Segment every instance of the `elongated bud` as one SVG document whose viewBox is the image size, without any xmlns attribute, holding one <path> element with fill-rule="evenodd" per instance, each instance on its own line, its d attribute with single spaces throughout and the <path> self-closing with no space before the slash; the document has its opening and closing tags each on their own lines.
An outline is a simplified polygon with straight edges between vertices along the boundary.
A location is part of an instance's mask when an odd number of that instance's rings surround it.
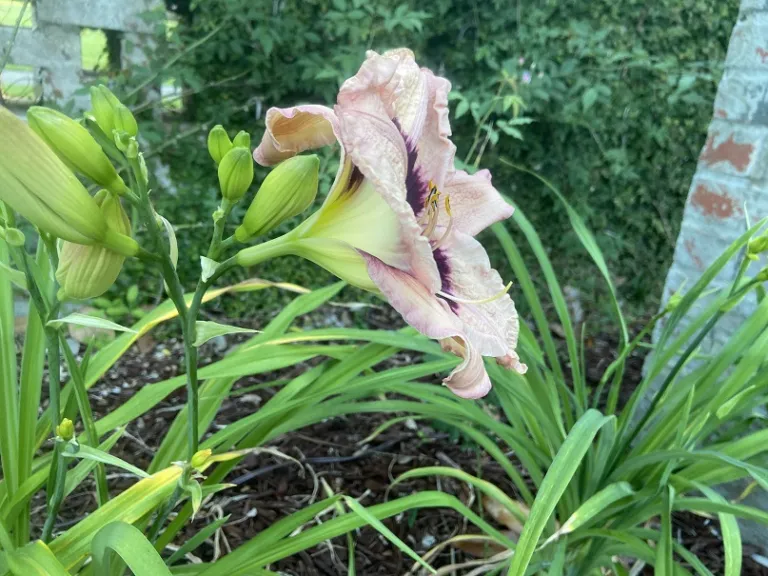
<svg viewBox="0 0 768 576">
<path fill-rule="evenodd" d="M 114 110 L 115 130 L 124 132 L 132 137 L 136 137 L 138 134 L 138 125 L 133 115 L 129 109 L 121 103 Z"/>
<path fill-rule="evenodd" d="M 102 245 L 93 245 L 87 246 L 64 241 L 60 250 L 58 267 L 56 273 L 56 278 L 61 287 L 58 296 L 59 300 L 72 299 L 80 300 L 99 296 L 106 292 L 114 283 L 118 276 L 126 257 Z M 127 237 L 132 229 L 127 215 L 122 207 L 118 196 L 105 190 L 100 190 L 95 199 L 100 206 L 100 210 L 110 229 L 114 232 Z"/>
<path fill-rule="evenodd" d="M 225 129 L 220 125 L 215 125 L 208 134 L 207 146 L 210 155 L 216 164 L 218 166 L 225 155 L 232 149 L 233 145 L 228 136 Z"/>
<path fill-rule="evenodd" d="M 56 436 L 60 438 L 65 441 L 69 441 L 73 439 L 74 435 L 74 425 L 72 421 L 65 417 L 55 429 Z"/>
<path fill-rule="evenodd" d="M 268 233 L 283 222 L 305 211 L 314 202 L 318 186 L 319 160 L 316 155 L 296 156 L 281 163 L 268 174 L 248 209 L 241 225 L 237 228 L 235 235 L 238 241 L 243 242 L 250 238 Z"/>
<path fill-rule="evenodd" d="M 43 141 L 26 124 L 5 108 L 0 107 L 0 198 L 37 227 L 57 237 L 73 242 L 90 244 L 101 241 L 107 233 L 107 225 L 96 203 L 76 177 Z"/>
<path fill-rule="evenodd" d="M 246 148 L 250 150 L 251 143 L 251 139 L 250 134 L 244 131 L 240 131 L 235 137 L 232 144 L 236 147 L 242 147 Z"/>
<path fill-rule="evenodd" d="M 114 111 L 117 106 L 122 104 L 104 84 L 90 88 L 91 106 L 92 108 L 91 112 L 99 127 L 108 137 L 112 138 L 112 133 L 115 128 L 115 122 Z"/>
<path fill-rule="evenodd" d="M 222 196 L 232 202 L 238 201 L 245 193 L 252 183 L 254 175 L 253 161 L 249 149 L 237 147 L 230 150 L 222 159 L 218 169 L 218 177 Z"/>
<path fill-rule="evenodd" d="M 127 192 L 127 187 L 102 149 L 85 128 L 77 122 L 57 111 L 48 108 L 35 106 L 30 108 L 27 113 L 27 119 L 30 126 L 67 165 L 101 186 L 121 195 Z"/>
</svg>

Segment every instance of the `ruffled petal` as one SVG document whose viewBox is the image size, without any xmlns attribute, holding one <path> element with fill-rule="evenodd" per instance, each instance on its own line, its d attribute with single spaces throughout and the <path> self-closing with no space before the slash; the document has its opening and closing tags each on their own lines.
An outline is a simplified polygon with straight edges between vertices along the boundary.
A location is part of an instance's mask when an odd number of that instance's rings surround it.
<svg viewBox="0 0 768 576">
<path fill-rule="evenodd" d="M 428 240 L 422 236 L 420 226 L 406 199 L 406 178 L 408 162 L 408 155 L 402 135 L 376 99 L 361 98 L 355 101 L 355 107 L 337 105 L 336 111 L 339 121 L 341 142 L 347 156 L 389 206 L 394 213 L 400 226 L 400 240 L 409 261 L 407 266 L 402 269 L 412 275 L 433 292 L 437 290 L 440 284 L 439 276 Z M 370 108 L 366 107 L 365 102 L 371 102 Z"/>
<path fill-rule="evenodd" d="M 496 357 L 522 373 L 525 369 L 524 365 L 511 361 L 516 358 L 515 349 L 517 345 L 519 326 L 518 316 L 513 302 L 509 295 L 504 293 L 505 285 L 497 271 L 493 269 L 482 245 L 469 235 L 454 230 L 436 251 L 442 279 L 442 291 L 448 295 L 450 309 L 462 320 L 462 328 L 469 343 L 483 355 Z M 445 232 L 438 228 L 436 236 Z"/>
<path fill-rule="evenodd" d="M 459 337 L 441 340 L 440 344 L 443 349 L 463 358 L 463 362 L 453 370 L 443 382 L 458 396 L 469 399 L 475 399 L 483 397 L 490 391 L 492 384 L 484 366 L 483 357 L 465 340 Z"/>
<path fill-rule="evenodd" d="M 386 265 L 378 259 L 370 255 L 362 253 L 368 265 L 368 272 L 370 277 L 395 310 L 399 312 L 409 325 L 428 337 L 439 340 L 443 349 L 463 358 L 463 362 L 443 381 L 456 394 L 465 398 L 478 398 L 487 394 L 491 387 L 491 382 L 486 372 L 481 354 L 472 345 L 463 331 L 459 318 L 452 313 L 446 302 L 429 291 L 411 275 Z"/>
<path fill-rule="evenodd" d="M 469 235 L 474 236 L 492 224 L 509 218 L 514 213 L 514 208 L 504 200 L 491 183 L 491 173 L 487 170 L 483 170 L 471 175 L 462 170 L 458 170 L 451 174 L 441 190 L 450 197 L 450 202 L 454 229 Z M 448 225 L 448 215 L 442 210 L 438 222 L 443 225 Z"/>
<path fill-rule="evenodd" d="M 335 143 L 337 139 L 338 124 L 335 114 L 330 108 L 319 105 L 302 105 L 283 109 L 273 107 L 268 110 L 266 116 L 266 128 L 260 144 L 253 152 L 253 156 L 256 162 L 264 166 L 274 165 L 281 161 L 307 150 L 321 147 Z"/>
</svg>

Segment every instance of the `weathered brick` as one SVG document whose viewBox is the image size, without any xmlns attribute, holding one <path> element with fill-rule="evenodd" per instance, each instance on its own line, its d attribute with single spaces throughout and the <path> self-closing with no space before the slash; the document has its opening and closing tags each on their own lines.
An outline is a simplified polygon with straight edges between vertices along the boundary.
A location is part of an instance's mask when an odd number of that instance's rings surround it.
<svg viewBox="0 0 768 576">
<path fill-rule="evenodd" d="M 737 69 L 731 69 L 725 71 L 719 86 L 714 107 L 715 118 L 757 125 L 768 126 L 768 71 L 759 72 Z"/>
<path fill-rule="evenodd" d="M 717 118 L 711 123 L 705 144 L 699 158 L 699 167 L 708 169 L 725 174 L 743 176 L 755 179 L 761 178 L 765 168 L 762 164 L 768 144 L 768 128 L 763 126 L 735 125 L 727 121 Z"/>
</svg>

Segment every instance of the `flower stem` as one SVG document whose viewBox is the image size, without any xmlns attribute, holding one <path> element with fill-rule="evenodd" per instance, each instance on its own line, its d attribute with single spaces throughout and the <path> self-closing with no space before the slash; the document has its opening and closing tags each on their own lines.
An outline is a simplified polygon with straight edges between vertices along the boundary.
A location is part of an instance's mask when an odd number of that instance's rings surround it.
<svg viewBox="0 0 768 576">
<path fill-rule="evenodd" d="M 49 480 L 48 487 L 49 491 L 48 498 L 48 511 L 41 538 L 46 544 L 50 541 L 58 512 L 64 496 L 66 475 L 67 469 L 66 461 L 63 455 L 64 443 L 56 439 L 54 449 L 54 453 L 52 462 L 53 482 Z"/>
</svg>

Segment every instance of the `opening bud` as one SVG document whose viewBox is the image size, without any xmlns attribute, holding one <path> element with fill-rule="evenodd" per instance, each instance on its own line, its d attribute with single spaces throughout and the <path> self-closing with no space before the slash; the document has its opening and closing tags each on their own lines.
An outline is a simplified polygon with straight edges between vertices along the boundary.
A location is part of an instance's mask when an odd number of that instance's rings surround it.
<svg viewBox="0 0 768 576">
<path fill-rule="evenodd" d="M 249 149 L 240 147 L 234 147 L 224 155 L 218 168 L 218 175 L 221 192 L 223 197 L 231 202 L 236 202 L 243 196 L 250 186 L 253 180 L 254 175 L 253 160 Z"/>
<path fill-rule="evenodd" d="M 216 164 L 218 166 L 225 155 L 232 149 L 233 145 L 222 125 L 216 125 L 209 131 L 207 143 L 209 153 Z"/>
<path fill-rule="evenodd" d="M 250 238 L 268 233 L 283 222 L 305 211 L 314 201 L 318 189 L 319 160 L 316 155 L 304 155 L 291 158 L 282 162 L 268 174 L 247 211 L 242 223 L 236 230 L 235 235 L 238 241 L 243 242 Z"/>
<path fill-rule="evenodd" d="M 116 281 L 126 257 L 102 245 L 82 245 L 64 241 L 60 249 L 59 263 L 55 276 L 61 287 L 58 296 L 59 300 L 74 299 L 78 300 L 96 297 L 106 292 Z M 97 193 L 95 199 L 110 230 L 128 238 L 131 230 L 130 222 L 117 195 L 106 190 L 102 190 Z"/>
<path fill-rule="evenodd" d="M 74 425 L 72 421 L 68 418 L 64 418 L 56 428 L 55 431 L 57 437 L 65 441 L 71 441 L 74 437 Z"/>
<path fill-rule="evenodd" d="M 118 194 L 124 194 L 127 190 L 126 185 L 102 149 L 85 128 L 77 122 L 57 111 L 43 107 L 34 106 L 27 111 L 27 119 L 30 126 L 69 167 L 85 176 L 94 182 Z"/>
<path fill-rule="evenodd" d="M 236 147 L 242 147 L 246 148 L 250 150 L 251 143 L 251 139 L 250 134 L 244 131 L 240 131 L 235 137 L 232 144 Z"/>
</svg>

